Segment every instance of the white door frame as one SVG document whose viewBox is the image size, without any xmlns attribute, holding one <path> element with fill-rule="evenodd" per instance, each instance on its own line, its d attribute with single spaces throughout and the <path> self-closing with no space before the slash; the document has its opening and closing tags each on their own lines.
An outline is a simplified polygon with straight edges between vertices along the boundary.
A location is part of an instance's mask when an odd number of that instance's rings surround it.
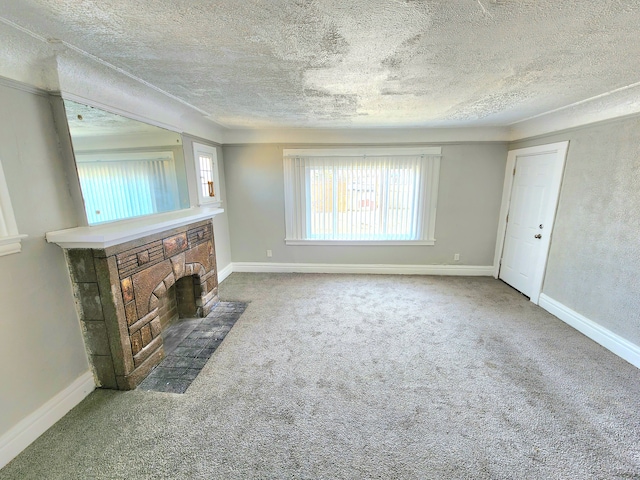
<svg viewBox="0 0 640 480">
<path fill-rule="evenodd" d="M 553 211 L 550 228 L 545 228 L 545 234 L 542 239 L 540 259 L 534 273 L 532 294 L 529 300 L 537 305 L 542 289 L 557 208 L 569 141 L 555 143 L 512 150 L 508 152 L 505 176 L 494 260 L 494 279 L 499 277 L 500 266 L 503 253 L 507 223 L 507 217 L 510 207 L 514 173 L 517 157 L 555 153 L 560 161 L 556 162 L 553 174 L 552 184 L 550 190 L 550 205 Z"/>
</svg>

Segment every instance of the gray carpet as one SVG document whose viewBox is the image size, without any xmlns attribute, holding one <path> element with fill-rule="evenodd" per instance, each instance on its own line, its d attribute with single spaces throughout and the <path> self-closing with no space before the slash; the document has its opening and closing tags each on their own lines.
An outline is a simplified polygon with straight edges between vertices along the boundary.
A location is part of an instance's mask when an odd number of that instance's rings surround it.
<svg viewBox="0 0 640 480">
<path fill-rule="evenodd" d="M 269 274 L 233 274 L 220 286 L 221 299 L 251 303 L 184 395 L 136 390 L 131 392 L 96 391 L 0 472 L 0 479 L 174 478 L 233 479 L 268 478 L 349 479 L 372 478 L 390 479 L 471 478 L 539 479 L 640 478 L 640 371 L 543 311 L 503 283 L 487 278 Z"/>
</svg>

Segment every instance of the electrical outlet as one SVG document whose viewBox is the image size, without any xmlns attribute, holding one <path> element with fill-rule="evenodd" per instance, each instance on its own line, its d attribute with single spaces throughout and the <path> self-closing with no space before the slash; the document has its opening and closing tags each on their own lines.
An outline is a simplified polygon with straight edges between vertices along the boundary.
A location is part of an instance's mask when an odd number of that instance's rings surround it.
<svg viewBox="0 0 640 480">
<path fill-rule="evenodd" d="M 272 257 L 272 250 L 266 250 L 266 256 L 270 258 Z"/>
<path fill-rule="evenodd" d="M 455 254 L 454 255 L 454 261 L 459 261 L 460 259 L 460 255 L 461 254 L 457 253 Z"/>
</svg>

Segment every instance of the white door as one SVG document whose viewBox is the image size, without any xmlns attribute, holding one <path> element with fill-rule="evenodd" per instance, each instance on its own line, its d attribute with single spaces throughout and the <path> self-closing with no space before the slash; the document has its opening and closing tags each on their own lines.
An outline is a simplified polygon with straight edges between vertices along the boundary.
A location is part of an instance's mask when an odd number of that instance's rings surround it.
<svg viewBox="0 0 640 480">
<path fill-rule="evenodd" d="M 515 172 L 512 179 L 502 254 L 499 273 L 499 278 L 529 297 L 537 304 L 541 289 L 550 241 L 566 152 L 567 142 L 550 146 L 537 147 L 509 152 Z M 548 148 L 559 145 L 565 148 Z"/>
</svg>

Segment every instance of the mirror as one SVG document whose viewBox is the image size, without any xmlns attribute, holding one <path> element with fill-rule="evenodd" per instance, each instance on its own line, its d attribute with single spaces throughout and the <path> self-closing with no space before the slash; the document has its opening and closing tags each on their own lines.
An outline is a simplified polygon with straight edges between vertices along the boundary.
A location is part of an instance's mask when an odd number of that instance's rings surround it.
<svg viewBox="0 0 640 480">
<path fill-rule="evenodd" d="M 178 133 L 65 99 L 64 103 L 88 225 L 92 225 L 141 216 L 188 208 L 189 203 L 182 138 Z"/>
</svg>

